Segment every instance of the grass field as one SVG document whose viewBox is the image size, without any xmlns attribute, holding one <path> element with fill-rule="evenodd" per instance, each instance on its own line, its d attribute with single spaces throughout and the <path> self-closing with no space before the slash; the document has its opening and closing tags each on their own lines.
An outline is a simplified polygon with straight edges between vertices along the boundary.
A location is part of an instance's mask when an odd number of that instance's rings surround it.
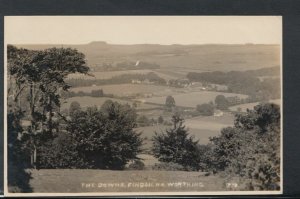
<svg viewBox="0 0 300 199">
<path fill-rule="evenodd" d="M 238 111 L 238 108 L 241 108 L 241 112 L 245 112 L 248 110 L 246 109 L 252 110 L 255 106 L 259 104 L 261 102 L 257 102 L 253 103 L 250 103 L 242 104 L 234 106 L 229 107 L 229 110 L 234 111 Z M 268 102 L 273 103 L 279 105 L 281 105 L 281 99 L 277 99 L 275 100 L 271 100 Z"/>
<path fill-rule="evenodd" d="M 94 90 L 102 89 L 105 94 L 112 94 L 118 96 L 129 96 L 137 94 L 148 94 L 162 92 L 171 92 L 169 88 L 166 86 L 151 85 L 141 84 L 115 84 L 117 85 L 112 85 L 94 86 L 80 87 L 72 88 L 71 91 L 77 92 L 82 91 L 86 92 L 90 92 Z"/>
<path fill-rule="evenodd" d="M 66 99 L 65 103 L 62 103 L 61 110 L 68 109 L 69 109 L 70 105 L 73 101 L 75 101 L 79 102 L 82 108 L 84 108 L 94 106 L 100 107 L 106 100 L 110 100 L 115 101 L 121 104 L 127 104 L 132 105 L 133 103 L 133 101 L 118 99 L 114 98 L 102 97 L 97 97 L 84 96 L 80 97 L 74 97 Z M 137 110 L 142 109 L 150 109 L 155 108 L 158 106 L 148 104 L 140 103 L 138 103 L 137 106 Z"/>
<path fill-rule="evenodd" d="M 248 95 L 244 95 L 232 93 L 228 93 L 209 91 L 201 91 L 199 92 L 191 92 L 180 94 L 173 95 L 174 98 L 177 106 L 190 107 L 195 107 L 199 104 L 208 103 L 211 101 L 215 102 L 214 101 L 217 95 L 223 95 L 226 97 L 233 96 L 237 96 L 241 98 L 246 98 L 247 96 Z M 155 103 L 160 104 L 164 104 L 166 99 L 166 97 L 150 97 L 152 98 L 139 99 L 139 100 L 147 102 Z"/>
<path fill-rule="evenodd" d="M 31 170 L 32 176 L 30 183 L 34 193 L 68 193 L 72 192 L 76 193 L 83 192 L 97 192 L 101 193 L 110 192 L 171 192 L 197 191 L 198 192 L 205 191 L 226 191 L 225 184 L 225 180 L 218 176 L 204 176 L 204 173 L 200 172 L 170 171 L 156 171 L 146 170 L 136 171 L 138 170 L 131 171 L 127 170 L 123 171 L 80 169 L 45 169 L 41 170 Z"/>
<path fill-rule="evenodd" d="M 199 140 L 200 145 L 201 144 L 206 144 L 209 142 L 209 138 L 212 137 L 217 136 L 219 135 L 222 128 L 230 126 L 233 126 L 234 121 L 234 117 L 231 113 L 226 113 L 222 116 L 218 117 L 210 116 L 206 117 L 202 116 L 196 117 L 190 119 L 186 119 L 184 125 L 188 128 L 190 135 L 194 136 L 195 139 Z M 152 143 L 151 139 L 153 136 L 155 131 L 160 133 L 160 132 L 164 131 L 168 128 L 170 128 L 170 126 L 160 125 L 154 125 L 156 126 L 151 126 L 141 127 L 134 129 L 138 132 L 142 132 L 142 136 L 147 138 L 148 139 L 144 141 L 144 147 L 145 149 L 149 149 L 152 145 Z"/>
</svg>

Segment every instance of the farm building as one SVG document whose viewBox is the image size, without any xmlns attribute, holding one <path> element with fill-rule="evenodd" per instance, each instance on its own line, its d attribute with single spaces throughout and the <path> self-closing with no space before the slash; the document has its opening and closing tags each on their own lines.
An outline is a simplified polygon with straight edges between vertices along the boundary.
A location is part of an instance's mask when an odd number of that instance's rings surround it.
<svg viewBox="0 0 300 199">
<path fill-rule="evenodd" d="M 215 110 L 214 112 L 214 116 L 217 117 L 223 116 L 224 113 L 223 112 L 219 110 Z"/>
</svg>

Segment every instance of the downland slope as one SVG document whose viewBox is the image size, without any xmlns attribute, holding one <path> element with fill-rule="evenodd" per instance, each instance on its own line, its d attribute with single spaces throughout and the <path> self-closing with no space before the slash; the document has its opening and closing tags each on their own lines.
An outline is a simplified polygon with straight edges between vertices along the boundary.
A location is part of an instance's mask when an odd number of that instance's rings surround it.
<svg viewBox="0 0 300 199">
<path fill-rule="evenodd" d="M 242 70 L 256 69 L 266 67 L 279 66 L 280 60 L 280 46 L 278 45 L 249 44 L 241 45 L 217 44 L 195 45 L 170 45 L 148 44 L 124 45 L 116 45 L 98 41 L 80 45 L 63 45 L 59 44 L 47 45 L 48 44 L 40 45 L 15 45 L 18 47 L 37 50 L 55 47 L 68 47 L 75 48 L 86 55 L 88 63 L 91 67 L 95 67 L 104 63 L 112 63 L 112 64 L 125 61 L 129 61 L 135 62 L 139 60 L 159 64 L 162 69 L 166 68 L 170 68 L 178 70 L 185 69 L 195 70 L 214 71 L 219 70 L 219 71 Z"/>
</svg>

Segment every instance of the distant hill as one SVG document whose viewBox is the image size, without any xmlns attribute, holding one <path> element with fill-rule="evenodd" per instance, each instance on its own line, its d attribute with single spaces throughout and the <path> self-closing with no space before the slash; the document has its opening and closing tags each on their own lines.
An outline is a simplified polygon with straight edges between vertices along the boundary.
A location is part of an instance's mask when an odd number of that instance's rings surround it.
<svg viewBox="0 0 300 199">
<path fill-rule="evenodd" d="M 16 45 L 17 47 L 21 47 L 29 49 L 44 49 L 54 47 L 68 47 L 75 48 L 84 53 L 88 60 L 88 64 L 92 67 L 100 66 L 103 64 L 114 64 L 126 61 L 131 62 L 142 61 L 159 64 L 163 70 L 171 68 L 172 70 L 181 69 L 191 69 L 210 71 L 250 70 L 268 67 L 280 66 L 280 45 L 249 44 L 241 45 L 218 44 L 196 45 L 181 45 L 177 44 L 171 45 L 147 44 L 125 45 L 108 44 L 105 42 L 92 42 L 88 44 L 76 45 L 26 45 Z"/>
</svg>

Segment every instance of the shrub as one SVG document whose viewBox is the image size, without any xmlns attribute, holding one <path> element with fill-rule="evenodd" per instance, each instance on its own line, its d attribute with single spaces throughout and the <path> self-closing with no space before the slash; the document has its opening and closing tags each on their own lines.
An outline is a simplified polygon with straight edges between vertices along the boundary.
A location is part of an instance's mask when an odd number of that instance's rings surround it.
<svg viewBox="0 0 300 199">
<path fill-rule="evenodd" d="M 60 169 L 73 168 L 88 168 L 89 166 L 79 154 L 77 150 L 76 149 L 75 141 L 70 135 L 66 133 L 60 132 L 57 137 L 52 140 L 50 140 L 43 145 L 39 147 L 38 160 L 38 168 L 43 169 L 41 168 L 49 169 L 62 168 Z"/>
<path fill-rule="evenodd" d="M 145 164 L 140 160 L 135 160 L 130 164 L 128 165 L 128 169 L 133 170 L 144 170 L 145 168 Z"/>
<path fill-rule="evenodd" d="M 133 130 L 136 126 L 136 112 L 128 105 L 124 105 L 108 100 L 102 106 L 99 111 L 97 107 L 89 108 L 85 111 L 80 111 L 69 123 L 67 129 L 75 141 L 76 149 L 81 157 L 93 168 L 108 169 L 124 169 L 124 168 L 128 161 L 138 159 L 137 156 L 141 151 L 141 147 L 143 140 L 140 133 L 138 133 Z"/>
</svg>

